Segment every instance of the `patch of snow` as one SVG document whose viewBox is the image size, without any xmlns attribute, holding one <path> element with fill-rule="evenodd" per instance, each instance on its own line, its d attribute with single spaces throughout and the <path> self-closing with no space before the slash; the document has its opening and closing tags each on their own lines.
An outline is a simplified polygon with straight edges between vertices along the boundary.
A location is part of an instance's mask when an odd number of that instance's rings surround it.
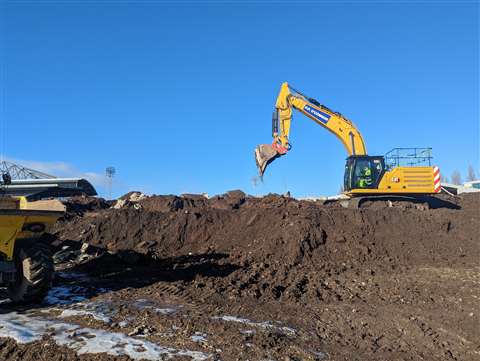
<svg viewBox="0 0 480 361">
<path fill-rule="evenodd" d="M 121 356 L 125 355 L 135 360 L 156 360 L 181 356 L 189 357 L 195 361 L 203 361 L 208 359 L 212 356 L 203 352 L 176 349 L 168 347 L 164 347 L 148 341 L 130 337 L 122 333 L 111 332 L 98 329 L 84 328 L 74 324 L 44 319 L 14 312 L 4 314 L 0 314 L 0 337 L 7 337 L 12 338 L 18 343 L 29 343 L 40 340 L 46 334 L 50 335 L 58 345 L 65 346 L 75 350 L 77 354 L 86 354 L 105 353 L 114 356 Z"/>
<path fill-rule="evenodd" d="M 82 295 L 86 294 L 86 288 L 79 286 L 60 286 L 58 287 L 53 287 L 48 293 L 46 297 L 43 302 L 48 305 L 66 305 L 86 300 L 86 297 Z"/>
<path fill-rule="evenodd" d="M 91 316 L 95 319 L 101 321 L 105 323 L 110 323 L 111 319 L 108 317 L 102 314 L 97 313 L 93 311 L 81 310 L 75 310 L 65 309 L 67 310 L 63 310 L 59 317 L 62 318 L 72 317 L 77 316 Z"/>
<path fill-rule="evenodd" d="M 180 305 L 170 305 L 162 307 L 157 307 L 157 305 L 153 303 L 153 302 L 146 299 L 138 299 L 133 303 L 134 307 L 141 309 L 152 309 L 154 312 L 159 313 L 165 315 L 172 314 L 176 312 L 178 308 L 183 307 Z"/>
<path fill-rule="evenodd" d="M 245 318 L 240 318 L 235 316 L 225 315 L 223 316 L 214 316 L 213 319 L 220 319 L 227 322 L 236 322 L 244 324 L 250 326 L 255 327 L 259 327 L 264 329 L 268 329 L 280 331 L 288 335 L 292 336 L 296 334 L 296 330 L 292 328 L 284 326 L 278 326 L 274 325 L 271 321 L 259 322 L 255 322 Z"/>
<path fill-rule="evenodd" d="M 68 305 L 85 301 L 88 298 L 84 296 L 89 294 L 89 289 L 85 287 L 73 285 L 68 285 L 64 286 L 58 286 L 54 287 L 49 291 L 47 295 L 43 301 L 44 304 L 49 305 Z M 95 294 L 101 294 L 105 293 L 109 291 L 109 289 L 103 288 L 95 288 Z"/>
<path fill-rule="evenodd" d="M 63 310 L 60 316 L 62 318 L 74 316 L 85 316 L 83 315 L 91 316 L 95 319 L 101 321 L 105 323 L 111 323 L 111 316 L 117 313 L 114 306 L 110 302 L 106 301 L 97 301 L 93 302 L 85 302 L 74 304 L 68 309 Z"/>
<path fill-rule="evenodd" d="M 153 308 L 153 309 L 156 313 L 165 314 L 163 315 L 171 314 L 176 312 L 176 309 L 172 308 Z"/>
<path fill-rule="evenodd" d="M 328 355 L 326 353 L 318 351 L 313 351 L 315 352 L 312 352 L 317 358 L 321 360 L 325 359 Z"/>
<path fill-rule="evenodd" d="M 207 335 L 205 333 L 195 332 L 195 334 L 190 337 L 192 341 L 201 343 L 203 342 L 207 342 Z"/>
<path fill-rule="evenodd" d="M 128 321 L 130 320 L 124 320 L 120 322 L 119 321 L 118 326 L 122 328 L 127 327 L 130 322 Z"/>
</svg>

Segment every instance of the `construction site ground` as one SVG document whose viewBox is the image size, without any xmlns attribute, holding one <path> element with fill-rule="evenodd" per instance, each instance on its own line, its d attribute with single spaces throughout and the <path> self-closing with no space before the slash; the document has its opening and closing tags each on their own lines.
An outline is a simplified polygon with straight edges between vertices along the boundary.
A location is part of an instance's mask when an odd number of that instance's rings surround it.
<svg viewBox="0 0 480 361">
<path fill-rule="evenodd" d="M 480 194 L 441 198 L 433 205 L 382 201 L 366 203 L 359 209 L 345 209 L 336 202 L 326 204 L 274 195 L 261 198 L 248 197 L 238 190 L 209 199 L 198 195 L 145 197 L 141 194 L 131 193 L 114 202 L 93 198 L 77 198 L 67 201 L 67 214 L 56 226 L 52 245 L 55 249 L 56 274 L 52 290 L 40 306 L 15 306 L 8 301 L 4 290 L 0 288 L 0 360 L 226 360 L 480 360 L 480 296 L 479 277 L 480 241 Z"/>
</svg>

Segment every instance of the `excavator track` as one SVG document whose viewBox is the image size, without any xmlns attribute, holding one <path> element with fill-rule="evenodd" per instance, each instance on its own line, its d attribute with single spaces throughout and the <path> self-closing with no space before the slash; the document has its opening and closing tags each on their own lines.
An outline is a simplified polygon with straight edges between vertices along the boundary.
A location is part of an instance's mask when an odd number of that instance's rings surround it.
<svg viewBox="0 0 480 361">
<path fill-rule="evenodd" d="M 388 207 L 394 207 L 395 203 L 404 202 L 412 203 L 418 208 L 429 209 L 442 208 L 459 209 L 460 207 L 454 201 L 450 201 L 431 196 L 425 195 L 368 195 L 364 196 L 360 196 L 349 198 L 350 199 L 335 200 L 332 202 L 338 202 L 342 207 L 350 209 L 359 209 L 367 203 L 370 202 L 382 202 L 386 203 Z"/>
</svg>

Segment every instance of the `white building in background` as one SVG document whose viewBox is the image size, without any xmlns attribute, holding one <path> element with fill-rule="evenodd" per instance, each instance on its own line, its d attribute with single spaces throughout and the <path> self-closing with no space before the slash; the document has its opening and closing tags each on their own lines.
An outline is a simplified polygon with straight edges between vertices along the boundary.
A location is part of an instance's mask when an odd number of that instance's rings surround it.
<svg viewBox="0 0 480 361">
<path fill-rule="evenodd" d="M 463 187 L 468 188 L 472 188 L 480 190 L 480 180 L 473 180 L 475 181 L 471 181 L 463 183 Z"/>
<path fill-rule="evenodd" d="M 480 192 L 480 180 L 476 180 L 474 181 L 466 182 L 461 185 L 457 185 L 449 183 L 441 183 L 442 188 L 444 188 L 449 192 L 455 194 L 467 193 Z"/>
</svg>

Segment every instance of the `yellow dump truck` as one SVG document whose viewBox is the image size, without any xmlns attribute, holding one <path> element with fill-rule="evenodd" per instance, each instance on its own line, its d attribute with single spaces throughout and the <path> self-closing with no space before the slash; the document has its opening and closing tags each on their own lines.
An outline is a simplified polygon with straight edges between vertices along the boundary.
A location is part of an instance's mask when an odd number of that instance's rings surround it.
<svg viewBox="0 0 480 361">
<path fill-rule="evenodd" d="M 30 202 L 24 197 L 17 197 L 0 195 L 0 285 L 6 287 L 11 300 L 17 303 L 28 303 L 41 301 L 47 294 L 51 286 L 54 270 L 52 254 L 49 244 L 45 240 L 45 236 L 56 222 L 65 212 L 65 206 L 58 200 L 43 200 Z"/>
</svg>

